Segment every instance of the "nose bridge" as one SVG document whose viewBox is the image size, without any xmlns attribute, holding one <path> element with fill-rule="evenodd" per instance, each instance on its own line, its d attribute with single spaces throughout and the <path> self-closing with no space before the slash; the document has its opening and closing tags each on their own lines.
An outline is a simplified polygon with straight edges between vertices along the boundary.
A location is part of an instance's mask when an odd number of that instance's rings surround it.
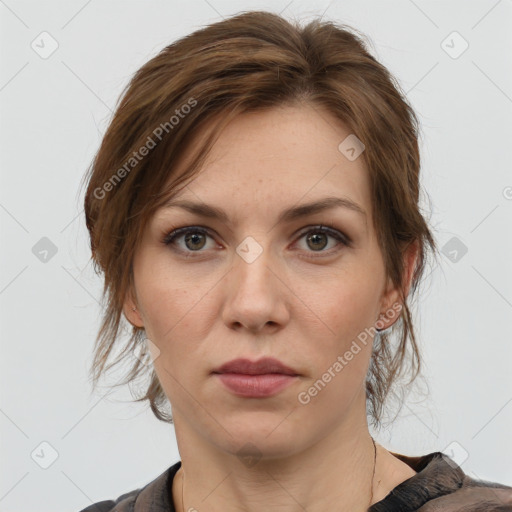
<svg viewBox="0 0 512 512">
<path fill-rule="evenodd" d="M 249 288 L 267 287 L 269 278 L 271 273 L 268 268 L 271 252 L 268 241 L 263 241 L 264 236 L 260 235 L 258 240 L 252 236 L 247 236 L 236 248 L 235 266 L 240 286 L 249 286 Z M 271 237 L 266 237 L 267 240 Z"/>
<path fill-rule="evenodd" d="M 280 288 L 274 275 L 273 267 L 278 267 L 278 263 L 273 261 L 270 245 L 270 236 L 260 235 L 261 244 L 255 237 L 248 236 L 237 246 L 230 275 L 225 298 L 224 320 L 228 324 L 242 325 L 251 330 L 259 330 L 268 324 L 281 324 L 285 322 L 287 314 Z"/>
</svg>

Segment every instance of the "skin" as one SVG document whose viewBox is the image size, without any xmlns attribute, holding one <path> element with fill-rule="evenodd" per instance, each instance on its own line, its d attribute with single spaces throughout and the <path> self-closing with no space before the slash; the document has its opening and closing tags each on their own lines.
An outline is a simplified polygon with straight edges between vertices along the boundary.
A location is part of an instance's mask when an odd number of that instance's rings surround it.
<svg viewBox="0 0 512 512">
<path fill-rule="evenodd" d="M 177 207 L 158 210 L 152 219 L 134 259 L 134 288 L 127 296 L 123 310 L 130 323 L 145 328 L 147 336 L 161 351 L 153 365 L 171 405 L 182 466 L 173 481 L 172 494 L 177 511 L 250 511 L 308 512 L 365 510 L 371 504 L 381 501 L 393 488 L 416 473 L 378 443 L 373 487 L 374 450 L 367 423 L 364 385 L 371 354 L 372 338 L 330 382 L 306 406 L 298 402 L 298 393 L 309 389 L 350 346 L 359 334 L 383 318 L 382 328 L 390 327 L 398 318 L 384 314 L 399 302 L 399 293 L 386 278 L 382 256 L 373 227 L 368 176 L 362 157 L 350 162 L 337 147 L 351 132 L 328 112 L 306 104 L 240 115 L 221 134 L 201 171 L 179 194 L 179 199 L 208 203 L 226 210 L 230 223 L 201 217 Z M 263 356 L 275 357 L 301 374 L 293 383 L 272 398 L 245 398 L 234 395 L 211 372 L 223 363 L 240 356 L 255 360 Z M 339 207 L 288 222 L 276 222 L 281 210 L 327 196 L 348 197 L 363 208 L 367 216 Z M 177 238 L 174 248 L 161 242 L 174 227 L 199 226 L 208 227 L 212 234 L 186 243 L 184 235 Z M 248 235 L 255 239 L 263 252 L 249 264 L 235 250 Z M 322 223 L 330 223 L 353 241 L 345 246 L 333 238 L 313 230 Z M 260 457 L 256 465 L 248 466 L 236 453 L 248 442 L 257 448 Z M 414 245 L 405 256 L 407 293 L 417 253 Z"/>
</svg>

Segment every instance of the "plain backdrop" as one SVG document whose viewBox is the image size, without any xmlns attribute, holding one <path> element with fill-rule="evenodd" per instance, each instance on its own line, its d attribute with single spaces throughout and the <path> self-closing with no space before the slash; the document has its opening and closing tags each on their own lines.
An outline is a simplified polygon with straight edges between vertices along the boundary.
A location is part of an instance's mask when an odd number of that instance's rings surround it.
<svg viewBox="0 0 512 512">
<path fill-rule="evenodd" d="M 134 72 L 166 45 L 198 28 L 243 10 L 264 9 L 306 21 L 316 15 L 353 26 L 369 36 L 373 44 L 372 53 L 397 77 L 422 124 L 422 184 L 431 198 L 423 204 L 443 255 L 424 285 L 415 313 L 430 394 L 415 401 L 412 395 L 392 427 L 375 438 L 390 450 L 420 456 L 437 450 L 451 453 L 470 476 L 512 485 L 512 378 L 510 366 L 512 353 L 512 167 L 512 1 L 339 0 L 335 1 L 120 0 L 0 1 L 1 66 L 0 75 L 1 184 L 0 191 L 1 266 L 0 275 L 1 384 L 0 417 L 0 511 L 77 511 L 93 502 L 114 497 L 148 483 L 179 458 L 172 426 L 157 421 L 145 405 L 131 404 L 128 390 L 92 394 L 87 372 L 100 317 L 101 279 L 92 271 L 79 184 L 99 145 L 119 95 Z"/>
</svg>

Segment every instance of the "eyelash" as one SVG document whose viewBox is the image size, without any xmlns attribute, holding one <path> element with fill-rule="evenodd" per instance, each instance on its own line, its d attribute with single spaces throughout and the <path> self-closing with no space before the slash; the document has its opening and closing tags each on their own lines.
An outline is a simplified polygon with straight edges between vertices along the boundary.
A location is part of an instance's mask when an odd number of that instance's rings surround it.
<svg viewBox="0 0 512 512">
<path fill-rule="evenodd" d="M 337 247 L 326 251 L 322 250 L 318 251 L 307 251 L 313 254 L 312 258 L 322 257 L 325 255 L 331 255 L 339 250 L 339 245 L 343 246 L 350 247 L 352 242 L 350 238 L 335 228 L 334 226 L 324 224 L 320 225 L 307 227 L 309 228 L 298 235 L 297 241 L 306 235 L 312 233 L 324 233 L 336 239 L 339 243 Z M 172 229 L 170 232 L 166 232 L 162 242 L 165 246 L 175 245 L 175 242 L 179 237 L 188 233 L 199 233 L 213 238 L 213 236 L 209 229 L 199 226 L 186 226 Z M 176 246 L 172 249 L 188 256 L 185 257 L 196 257 L 192 254 L 197 253 L 206 252 L 201 250 L 195 251 L 183 250 L 176 247 Z"/>
</svg>

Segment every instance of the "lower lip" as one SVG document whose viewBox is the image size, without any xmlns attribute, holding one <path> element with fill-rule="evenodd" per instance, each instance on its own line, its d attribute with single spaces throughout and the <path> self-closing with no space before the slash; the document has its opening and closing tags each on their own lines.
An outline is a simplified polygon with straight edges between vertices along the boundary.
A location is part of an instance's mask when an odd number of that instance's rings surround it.
<svg viewBox="0 0 512 512">
<path fill-rule="evenodd" d="M 268 397 L 276 394 L 292 383 L 298 377 L 284 374 L 269 374 L 253 375 L 229 373 L 216 374 L 224 385 L 238 396 L 255 398 Z"/>
</svg>

